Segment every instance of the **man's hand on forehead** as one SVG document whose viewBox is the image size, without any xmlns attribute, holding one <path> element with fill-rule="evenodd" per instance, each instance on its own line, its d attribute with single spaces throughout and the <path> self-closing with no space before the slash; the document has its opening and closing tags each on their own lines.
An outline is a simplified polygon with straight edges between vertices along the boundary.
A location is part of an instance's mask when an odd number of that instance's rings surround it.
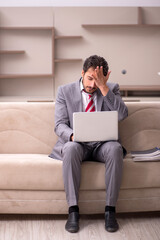
<svg viewBox="0 0 160 240">
<path fill-rule="evenodd" d="M 98 66 L 97 65 L 96 70 L 95 68 L 93 75 L 92 73 L 92 77 L 93 77 L 95 81 L 97 86 L 99 87 L 107 84 L 106 83 L 108 80 L 109 76 L 111 72 L 112 71 L 108 71 L 108 72 L 107 76 L 104 76 L 103 71 L 103 66 L 100 67 Z"/>
<path fill-rule="evenodd" d="M 110 73 L 112 72 L 110 71 L 109 70 L 107 76 L 104 76 L 103 71 L 103 66 L 99 67 L 100 66 L 97 66 L 92 75 L 92 76 L 94 79 L 96 85 L 100 90 L 102 94 L 103 95 L 105 96 L 108 92 L 109 90 L 107 85 L 106 84 L 107 80 L 108 81 Z"/>
</svg>

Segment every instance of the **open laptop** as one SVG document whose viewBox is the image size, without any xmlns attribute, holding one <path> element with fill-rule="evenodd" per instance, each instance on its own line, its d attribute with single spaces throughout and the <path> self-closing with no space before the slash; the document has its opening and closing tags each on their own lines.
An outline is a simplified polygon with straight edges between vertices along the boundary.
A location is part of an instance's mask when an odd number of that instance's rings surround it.
<svg viewBox="0 0 160 240">
<path fill-rule="evenodd" d="M 118 140 L 118 112 L 116 111 L 103 111 L 99 112 L 77 112 L 73 113 L 73 131 L 74 141 L 79 142 L 103 141 Z"/>
</svg>

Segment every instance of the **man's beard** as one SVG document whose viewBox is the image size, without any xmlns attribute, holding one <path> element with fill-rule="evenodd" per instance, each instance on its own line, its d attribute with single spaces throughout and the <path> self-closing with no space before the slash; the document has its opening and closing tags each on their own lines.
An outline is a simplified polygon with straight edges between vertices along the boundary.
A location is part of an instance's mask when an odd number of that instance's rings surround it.
<svg viewBox="0 0 160 240">
<path fill-rule="evenodd" d="M 96 91 L 96 88 L 88 87 L 86 87 L 85 90 L 87 93 L 92 93 Z"/>
</svg>

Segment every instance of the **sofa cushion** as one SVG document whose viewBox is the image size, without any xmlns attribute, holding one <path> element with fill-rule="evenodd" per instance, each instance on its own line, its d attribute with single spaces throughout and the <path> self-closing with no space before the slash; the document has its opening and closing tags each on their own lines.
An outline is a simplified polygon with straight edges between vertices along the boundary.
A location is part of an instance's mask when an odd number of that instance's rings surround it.
<svg viewBox="0 0 160 240">
<path fill-rule="evenodd" d="M 53 159 L 44 154 L 0 154 L 0 189 L 21 190 L 64 190 L 63 184 L 62 169 L 62 161 Z M 159 172 L 160 166 L 160 162 L 134 162 L 127 156 L 124 160 L 124 171 L 121 189 L 144 188 L 160 187 L 160 176 Z M 82 163 L 82 176 L 81 189 L 86 190 L 105 190 L 105 167 L 103 163 L 92 162 L 87 161 Z"/>
</svg>

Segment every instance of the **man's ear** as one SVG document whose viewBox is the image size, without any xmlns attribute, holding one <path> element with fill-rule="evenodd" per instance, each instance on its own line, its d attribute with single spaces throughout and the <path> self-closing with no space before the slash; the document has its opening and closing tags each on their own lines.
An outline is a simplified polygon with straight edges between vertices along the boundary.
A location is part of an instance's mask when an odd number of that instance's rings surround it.
<svg viewBox="0 0 160 240">
<path fill-rule="evenodd" d="M 84 76 L 84 70 L 82 70 L 81 75 L 83 79 Z"/>
</svg>

